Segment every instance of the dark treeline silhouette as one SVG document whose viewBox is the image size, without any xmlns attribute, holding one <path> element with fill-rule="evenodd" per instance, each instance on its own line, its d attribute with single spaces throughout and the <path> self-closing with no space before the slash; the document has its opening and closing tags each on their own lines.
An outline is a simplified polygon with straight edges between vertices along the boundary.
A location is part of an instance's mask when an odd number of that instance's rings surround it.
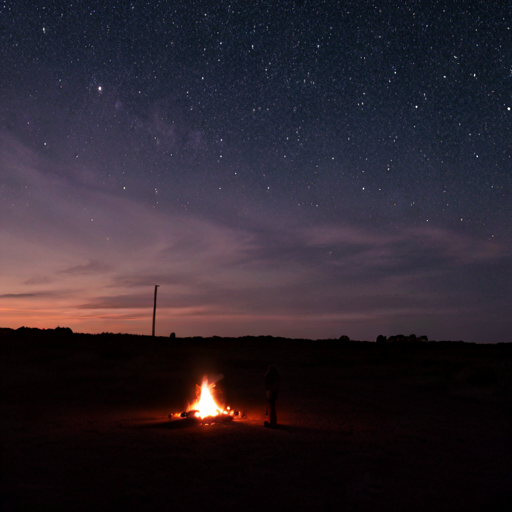
<svg viewBox="0 0 512 512">
<path fill-rule="evenodd" d="M 193 347 L 213 347 L 224 348 L 232 346 L 286 348 L 297 348 L 302 347 L 334 349 L 350 346 L 372 346 L 384 343 L 388 346 L 408 344 L 426 346 L 445 344 L 464 345 L 468 346 L 477 344 L 460 341 L 442 340 L 438 341 L 430 340 L 425 335 L 417 336 L 413 334 L 406 336 L 400 334 L 387 337 L 380 334 L 375 341 L 361 340 L 351 340 L 347 335 L 343 335 L 338 339 L 320 339 L 316 340 L 301 338 L 293 338 L 275 337 L 270 335 L 229 337 L 212 336 L 208 337 L 197 336 L 191 337 L 178 337 L 174 332 L 169 336 L 156 336 L 105 332 L 96 334 L 80 333 L 74 333 L 70 327 L 57 327 L 53 329 L 44 329 L 25 327 L 14 329 L 0 327 L 0 342 L 10 340 L 27 341 L 31 340 L 35 341 L 39 340 L 48 342 L 55 341 L 59 344 L 72 342 L 111 343 L 116 342 L 128 344 L 132 342 L 137 343 L 143 339 L 146 344 L 158 346 L 171 346 L 175 344 Z M 512 343 L 498 343 L 498 345 L 508 345 L 512 346 Z M 480 345 L 494 345 L 492 342 Z"/>
</svg>

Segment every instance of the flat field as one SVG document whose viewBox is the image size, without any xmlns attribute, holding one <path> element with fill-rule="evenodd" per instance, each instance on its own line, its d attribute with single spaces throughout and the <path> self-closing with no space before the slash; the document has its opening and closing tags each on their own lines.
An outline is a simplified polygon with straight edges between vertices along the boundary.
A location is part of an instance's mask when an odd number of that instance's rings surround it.
<svg viewBox="0 0 512 512">
<path fill-rule="evenodd" d="M 318 509 L 354 511 L 477 511 L 512 510 L 512 344 L 480 345 L 457 343 L 384 343 L 290 340 L 267 337 L 188 339 L 118 335 L 89 335 L 30 330 L 21 331 L 0 330 L 1 359 L 0 420 L 2 511 L 46 508 L 76 510 L 127 510 L 187 508 L 191 510 Z M 245 412 L 246 418 L 206 426 L 169 418 L 169 414 L 185 410 L 204 374 L 216 379 L 220 399 L 233 408 Z M 279 367 L 282 383 L 277 406 L 280 429 L 264 429 L 265 398 L 263 376 L 269 361 Z"/>
</svg>

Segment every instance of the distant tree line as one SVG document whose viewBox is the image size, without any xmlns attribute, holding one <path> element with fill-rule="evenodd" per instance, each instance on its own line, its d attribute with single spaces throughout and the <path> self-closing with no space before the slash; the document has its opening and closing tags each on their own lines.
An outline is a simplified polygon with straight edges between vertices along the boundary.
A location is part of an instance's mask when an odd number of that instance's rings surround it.
<svg viewBox="0 0 512 512">
<path fill-rule="evenodd" d="M 402 334 L 392 335 L 388 339 L 386 336 L 382 335 L 377 336 L 376 341 L 377 343 L 396 342 L 405 342 L 409 343 L 424 342 L 429 342 L 427 335 L 417 336 L 415 334 L 411 334 L 407 336 Z M 352 341 L 347 335 L 342 335 L 339 339 L 339 341 L 344 343 Z"/>
</svg>

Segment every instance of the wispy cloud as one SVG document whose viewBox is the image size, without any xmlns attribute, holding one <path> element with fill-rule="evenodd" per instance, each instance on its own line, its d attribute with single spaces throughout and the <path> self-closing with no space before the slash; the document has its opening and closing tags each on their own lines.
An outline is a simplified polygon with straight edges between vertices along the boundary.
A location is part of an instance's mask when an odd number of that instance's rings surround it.
<svg viewBox="0 0 512 512">
<path fill-rule="evenodd" d="M 28 293 L 19 293 L 21 294 L 9 293 L 11 294 L 6 294 L 0 295 L 0 299 L 3 298 L 7 298 L 11 299 L 12 298 L 17 299 L 21 299 L 31 297 L 31 298 L 36 296 L 36 294 Z"/>
<path fill-rule="evenodd" d="M 56 293 L 47 291 L 45 292 L 22 293 L 9 293 L 0 295 L 0 299 L 28 299 L 26 298 L 34 299 L 43 298 L 45 299 L 49 297 L 55 297 Z"/>
<path fill-rule="evenodd" d="M 28 286 L 33 285 L 45 285 L 50 284 L 55 282 L 55 280 L 53 277 L 41 275 L 36 275 L 24 281 L 23 284 Z"/>
<path fill-rule="evenodd" d="M 66 268 L 58 272 L 59 274 L 70 275 L 78 275 L 99 274 L 103 274 L 112 270 L 113 266 L 94 260 L 88 260 L 86 263 Z"/>
</svg>

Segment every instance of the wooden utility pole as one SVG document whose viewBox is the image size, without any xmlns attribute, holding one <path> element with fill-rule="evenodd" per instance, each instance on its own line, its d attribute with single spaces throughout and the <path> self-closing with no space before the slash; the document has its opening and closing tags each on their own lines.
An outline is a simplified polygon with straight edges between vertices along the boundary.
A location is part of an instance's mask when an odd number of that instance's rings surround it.
<svg viewBox="0 0 512 512">
<path fill-rule="evenodd" d="M 155 325 L 156 313 L 157 295 L 157 289 L 159 286 L 160 285 L 155 285 L 154 298 L 154 304 L 153 317 L 152 334 L 153 338 L 155 335 Z"/>
</svg>

